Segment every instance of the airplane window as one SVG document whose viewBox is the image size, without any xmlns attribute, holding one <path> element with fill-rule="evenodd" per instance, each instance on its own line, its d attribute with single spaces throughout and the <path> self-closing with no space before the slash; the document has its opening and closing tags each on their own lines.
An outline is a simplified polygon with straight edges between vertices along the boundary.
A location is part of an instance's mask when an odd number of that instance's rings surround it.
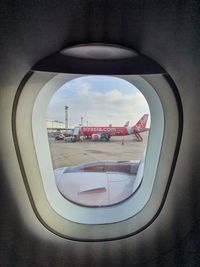
<svg viewBox="0 0 200 267">
<path fill-rule="evenodd" d="M 136 233 L 148 225 L 157 214 L 163 202 L 163 198 L 166 194 L 174 164 L 174 155 L 177 151 L 180 129 L 179 111 L 176 104 L 177 96 L 168 76 L 161 74 L 127 75 L 104 76 L 100 75 L 88 75 L 68 73 L 55 73 L 36 71 L 28 76 L 25 84 L 19 88 L 19 92 L 16 96 L 16 108 L 13 112 L 13 128 L 15 135 L 15 145 L 27 191 L 30 197 L 36 216 L 51 231 L 64 237 L 76 240 L 110 240 Z"/>
<path fill-rule="evenodd" d="M 49 143 L 56 184 L 59 191 L 65 198 L 75 203 L 87 206 L 109 206 L 120 202 L 126 199 L 136 191 L 142 182 L 146 147 L 147 147 L 150 124 L 150 112 L 148 104 L 144 96 L 134 85 L 123 79 L 109 76 L 86 76 L 71 80 L 60 87 L 53 95 L 49 103 L 46 114 L 46 125 Z"/>
</svg>

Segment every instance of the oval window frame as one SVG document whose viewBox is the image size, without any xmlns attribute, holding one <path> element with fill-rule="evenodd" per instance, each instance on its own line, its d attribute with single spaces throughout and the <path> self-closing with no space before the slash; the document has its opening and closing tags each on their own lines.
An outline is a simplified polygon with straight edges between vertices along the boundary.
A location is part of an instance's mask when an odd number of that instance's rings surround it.
<svg viewBox="0 0 200 267">
<path fill-rule="evenodd" d="M 71 218 L 67 218 L 58 212 L 49 201 L 49 199 L 44 190 L 45 186 L 41 177 L 42 173 L 38 159 L 38 152 L 34 141 L 39 137 L 35 131 L 34 118 L 37 112 L 33 111 L 35 107 L 35 100 L 42 91 L 49 82 L 52 83 L 52 79 L 59 75 L 52 73 L 35 72 L 28 80 L 18 96 L 15 117 L 16 119 L 14 125 L 16 132 L 15 141 L 19 160 L 22 166 L 24 179 L 30 198 L 32 204 L 37 215 L 43 223 L 54 232 L 61 236 L 77 240 L 105 240 L 116 239 L 131 235 L 143 229 L 153 220 L 161 207 L 171 178 L 175 159 L 177 155 L 177 150 L 180 140 L 181 126 L 181 115 L 177 105 L 177 97 L 164 75 L 159 74 L 145 75 L 141 76 L 135 75 L 113 75 L 128 80 L 138 78 L 138 84 L 134 84 L 140 91 L 141 79 L 150 86 L 159 97 L 162 103 L 164 124 L 160 150 L 158 158 L 158 165 L 155 174 L 155 179 L 151 184 L 152 190 L 146 203 L 140 207 L 138 211 L 127 217 L 120 218 L 113 220 L 113 217 L 108 209 L 111 207 L 105 207 L 106 210 L 97 208 L 100 220 L 80 221 L 81 216 L 87 216 L 84 218 L 94 218 L 86 211 L 80 210 L 77 220 L 71 220 Z M 62 77 L 55 81 L 57 86 L 61 86 L 62 82 Z M 62 74 L 72 78 L 82 76 L 73 74 Z M 22 128 L 24 122 L 27 128 L 26 134 Z M 74 206 L 70 202 L 71 208 L 70 213 L 74 214 L 73 210 Z M 24 109 L 28 115 L 24 121 Z M 124 210 L 126 201 L 117 206 L 122 205 Z M 102 217 L 106 217 L 107 221 L 102 222 Z M 173 113 L 173 120 L 168 119 Z M 151 130 L 149 135 L 153 135 Z M 149 146 L 147 152 L 149 151 Z"/>
</svg>

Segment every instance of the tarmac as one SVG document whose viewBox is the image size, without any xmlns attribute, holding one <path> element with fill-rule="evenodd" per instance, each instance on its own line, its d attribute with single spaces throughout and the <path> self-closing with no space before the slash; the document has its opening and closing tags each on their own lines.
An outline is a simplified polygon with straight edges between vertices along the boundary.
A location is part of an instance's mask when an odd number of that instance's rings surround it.
<svg viewBox="0 0 200 267">
<path fill-rule="evenodd" d="M 53 167 L 54 169 L 62 167 L 73 166 L 84 163 L 101 160 L 116 160 L 120 161 L 133 160 L 140 160 L 142 156 L 147 145 L 148 139 L 148 132 L 141 133 L 143 141 L 139 143 L 134 135 L 122 136 L 119 137 L 115 136 L 111 137 L 110 141 L 93 141 L 90 139 L 86 139 L 81 142 L 81 141 L 73 143 L 68 143 L 64 141 L 56 141 L 50 138 L 49 141 Z"/>
</svg>

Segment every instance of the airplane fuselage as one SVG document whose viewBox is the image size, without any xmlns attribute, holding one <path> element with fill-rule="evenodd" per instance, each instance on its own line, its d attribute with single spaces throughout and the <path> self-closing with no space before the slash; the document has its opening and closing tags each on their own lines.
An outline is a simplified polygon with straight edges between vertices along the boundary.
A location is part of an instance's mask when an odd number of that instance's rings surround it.
<svg viewBox="0 0 200 267">
<path fill-rule="evenodd" d="M 87 137 L 92 137 L 93 141 L 94 140 L 104 139 L 109 140 L 111 136 L 124 136 L 128 135 L 133 134 L 137 137 L 138 141 L 142 141 L 142 138 L 139 133 L 146 130 L 146 125 L 149 114 L 144 114 L 138 122 L 133 126 L 132 127 L 126 126 L 127 124 L 124 126 L 81 126 L 80 129 L 80 133 Z"/>
<path fill-rule="evenodd" d="M 131 128 L 132 127 L 119 127 L 97 126 L 87 126 L 89 127 L 82 126 L 80 129 L 82 134 L 84 134 L 86 136 L 92 136 L 94 134 L 99 134 L 106 133 L 110 135 L 111 136 L 123 136 L 128 135 L 132 133 Z"/>
</svg>

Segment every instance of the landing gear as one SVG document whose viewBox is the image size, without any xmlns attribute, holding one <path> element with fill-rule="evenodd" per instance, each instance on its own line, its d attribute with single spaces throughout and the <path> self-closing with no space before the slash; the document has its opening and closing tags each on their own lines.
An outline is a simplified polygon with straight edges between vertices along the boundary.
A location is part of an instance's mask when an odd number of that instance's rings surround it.
<svg viewBox="0 0 200 267">
<path fill-rule="evenodd" d="M 109 141 L 111 136 L 109 135 L 111 134 L 106 133 L 102 133 L 101 135 L 101 139 L 104 140 Z"/>
</svg>

